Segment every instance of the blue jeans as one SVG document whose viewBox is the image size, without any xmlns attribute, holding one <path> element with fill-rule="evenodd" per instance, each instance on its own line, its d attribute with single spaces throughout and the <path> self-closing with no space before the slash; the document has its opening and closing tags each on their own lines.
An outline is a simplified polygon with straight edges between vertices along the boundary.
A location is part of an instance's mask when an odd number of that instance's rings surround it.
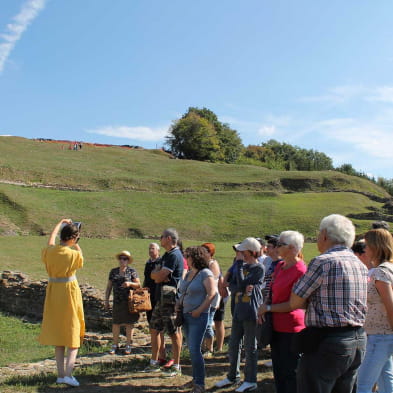
<svg viewBox="0 0 393 393">
<path fill-rule="evenodd" d="M 190 313 L 184 313 L 184 322 L 183 326 L 191 359 L 192 369 L 193 381 L 196 385 L 205 386 L 205 366 L 204 359 L 202 355 L 201 348 L 202 341 L 205 333 L 208 321 L 208 313 L 203 313 L 197 318 L 192 317 Z"/>
<path fill-rule="evenodd" d="M 393 392 L 393 362 L 392 358 L 393 352 L 393 334 L 384 335 L 380 334 L 368 335 L 367 340 L 366 354 L 363 362 L 359 369 L 358 376 L 358 382 L 357 393 L 368 393 L 372 391 L 373 384 L 378 383 L 378 393 L 389 393 Z"/>
<path fill-rule="evenodd" d="M 213 338 L 215 334 L 213 329 L 214 317 L 216 311 L 215 307 L 214 309 L 210 309 L 208 316 L 208 322 L 205 334 L 205 338 Z"/>
<path fill-rule="evenodd" d="M 241 341 L 244 335 L 244 348 L 246 357 L 244 371 L 245 376 L 244 380 L 252 383 L 256 383 L 257 373 L 257 359 L 258 355 L 257 351 L 256 330 L 257 321 L 241 321 L 233 318 L 232 323 L 232 327 L 229 346 L 229 356 L 230 366 L 227 378 L 232 381 L 239 380 L 240 378 L 240 357 L 241 353 L 240 346 Z"/>
<path fill-rule="evenodd" d="M 299 358 L 299 354 L 292 351 L 292 342 L 293 338 L 296 333 L 289 333 L 273 331 L 271 347 L 271 354 L 273 365 L 274 380 L 276 388 L 276 393 L 297 393 L 296 376 L 296 371 Z"/>
<path fill-rule="evenodd" d="M 329 333 L 321 342 L 315 352 L 303 354 L 300 358 L 297 373 L 297 391 L 300 393 L 349 393 L 353 392 L 357 376 L 357 371 L 364 357 L 366 346 L 366 334 L 362 328 L 357 329 L 337 331 Z"/>
</svg>

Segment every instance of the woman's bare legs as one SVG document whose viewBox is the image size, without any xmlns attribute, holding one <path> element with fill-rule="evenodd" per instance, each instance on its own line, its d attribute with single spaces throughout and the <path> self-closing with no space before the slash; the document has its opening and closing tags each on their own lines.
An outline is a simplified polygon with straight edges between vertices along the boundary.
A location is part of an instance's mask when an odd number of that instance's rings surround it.
<svg viewBox="0 0 393 393">
<path fill-rule="evenodd" d="M 67 355 L 65 372 L 65 376 L 71 377 L 74 367 L 78 351 L 79 348 L 67 348 Z"/>
<path fill-rule="evenodd" d="M 132 338 L 134 325 L 132 324 L 126 324 L 126 344 L 130 346 L 131 346 L 132 342 Z"/>
<path fill-rule="evenodd" d="M 55 354 L 57 369 L 59 379 L 60 378 L 64 378 L 65 374 L 64 363 L 65 347 L 61 346 L 55 346 Z"/>
<path fill-rule="evenodd" d="M 224 321 L 215 321 L 214 324 L 215 324 L 216 344 L 217 351 L 222 351 L 225 335 L 225 328 Z"/>
<path fill-rule="evenodd" d="M 120 324 L 113 324 L 112 326 L 113 340 L 113 344 L 117 346 L 118 346 L 119 342 L 120 328 Z"/>
</svg>

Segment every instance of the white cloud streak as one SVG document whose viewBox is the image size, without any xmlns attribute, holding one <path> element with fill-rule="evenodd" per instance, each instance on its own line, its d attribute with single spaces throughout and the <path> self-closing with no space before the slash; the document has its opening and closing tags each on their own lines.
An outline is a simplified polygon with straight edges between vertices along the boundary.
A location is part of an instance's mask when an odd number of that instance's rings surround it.
<svg viewBox="0 0 393 393">
<path fill-rule="evenodd" d="M 46 4 L 47 0 L 28 0 L 23 4 L 19 13 L 12 18 L 12 22 L 7 25 L 4 33 L 0 35 L 0 75 L 3 71 L 7 60 L 15 46 L 20 39 L 27 28 L 44 8 Z"/>
<path fill-rule="evenodd" d="M 385 127 L 377 122 L 369 122 L 367 123 L 358 119 L 346 118 L 340 118 L 338 119 L 332 119 L 320 122 L 316 124 L 316 128 L 321 132 L 325 134 L 328 138 L 345 143 L 352 147 L 352 150 L 357 150 L 362 153 L 377 159 L 386 159 L 390 161 L 393 160 L 393 151 L 390 142 L 392 133 L 391 129 Z"/>
<path fill-rule="evenodd" d="M 266 137 L 272 136 L 272 135 L 276 134 L 277 131 L 275 126 L 273 125 L 262 125 L 258 130 L 258 135 Z"/>
<path fill-rule="evenodd" d="M 144 141 L 149 141 L 151 142 L 163 140 L 166 135 L 167 135 L 169 127 L 164 127 L 154 128 L 139 126 L 140 127 L 118 126 L 107 126 L 95 129 L 87 130 L 88 133 L 102 135 L 119 138 L 124 138 L 133 140 Z"/>
<path fill-rule="evenodd" d="M 357 100 L 369 102 L 375 102 L 393 104 L 393 86 L 380 86 L 371 88 L 362 86 L 349 85 L 335 87 L 328 90 L 327 93 L 319 96 L 304 97 L 299 100 L 302 102 L 308 102 L 313 103 L 324 102 L 336 104 L 341 104 L 353 100 Z"/>
</svg>

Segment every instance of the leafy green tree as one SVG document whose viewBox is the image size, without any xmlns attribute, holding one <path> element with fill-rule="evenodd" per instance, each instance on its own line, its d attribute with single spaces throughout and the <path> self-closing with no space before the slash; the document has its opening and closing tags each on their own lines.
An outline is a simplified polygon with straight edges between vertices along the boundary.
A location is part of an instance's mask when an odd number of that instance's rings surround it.
<svg viewBox="0 0 393 393">
<path fill-rule="evenodd" d="M 303 149 L 286 143 L 281 143 L 273 139 L 271 139 L 260 146 L 250 145 L 245 149 L 244 156 L 250 158 L 259 160 L 267 167 L 271 169 L 288 170 L 303 170 L 307 171 L 316 170 L 326 170 L 333 169 L 332 160 L 323 153 L 312 150 Z"/>
<path fill-rule="evenodd" d="M 221 158 L 220 149 L 220 143 L 213 125 L 207 120 L 194 113 L 191 113 L 177 121 L 171 126 L 170 135 L 167 140 L 172 152 L 176 157 L 204 161 L 217 161 Z"/>
<path fill-rule="evenodd" d="M 235 163 L 243 149 L 242 142 L 237 132 L 231 129 L 228 124 L 221 123 L 213 112 L 206 108 L 198 109 L 200 108 L 190 107 L 187 112 L 178 120 L 174 122 L 170 129 L 170 134 L 167 138 L 166 142 L 172 152 L 176 157 L 206 161 L 221 161 L 231 163 Z"/>
</svg>

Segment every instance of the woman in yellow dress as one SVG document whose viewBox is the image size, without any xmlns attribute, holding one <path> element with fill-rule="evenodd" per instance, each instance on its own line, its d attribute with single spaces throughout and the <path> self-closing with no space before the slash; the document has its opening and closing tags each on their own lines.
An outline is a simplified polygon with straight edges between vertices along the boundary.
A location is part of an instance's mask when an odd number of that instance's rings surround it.
<svg viewBox="0 0 393 393">
<path fill-rule="evenodd" d="M 72 224 L 72 219 L 62 219 L 54 228 L 49 238 L 47 247 L 42 250 L 42 259 L 49 277 L 45 300 L 42 326 L 39 341 L 42 345 L 54 345 L 58 374 L 57 383 L 63 383 L 73 386 L 79 386 L 79 382 L 72 375 L 78 349 L 84 336 L 85 330 L 82 296 L 75 274 L 76 270 L 82 268 L 83 264 L 82 250 L 78 244 L 79 236 L 79 226 Z M 60 244 L 56 245 L 55 241 L 60 229 Z M 67 347 L 67 356 L 65 365 L 65 347 Z"/>
</svg>

